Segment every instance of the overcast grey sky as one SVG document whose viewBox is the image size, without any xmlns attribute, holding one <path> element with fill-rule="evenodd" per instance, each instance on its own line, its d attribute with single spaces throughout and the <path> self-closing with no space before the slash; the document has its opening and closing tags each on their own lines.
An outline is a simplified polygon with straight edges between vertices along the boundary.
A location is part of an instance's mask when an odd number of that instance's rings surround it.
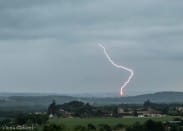
<svg viewBox="0 0 183 131">
<path fill-rule="evenodd" d="M 125 90 L 125 95 L 134 95 L 162 91 L 183 91 L 183 12 L 183 1 L 179 0 L 1 0 L 0 5 L 0 92 L 40 92 L 73 93 L 89 93 L 93 94 L 100 93 L 110 93 L 119 94 L 120 86 L 128 77 L 128 72 L 114 68 L 107 60 L 104 55 L 102 50 L 96 45 L 101 42 L 106 48 L 116 63 L 127 66 L 135 70 L 135 76 Z"/>
</svg>

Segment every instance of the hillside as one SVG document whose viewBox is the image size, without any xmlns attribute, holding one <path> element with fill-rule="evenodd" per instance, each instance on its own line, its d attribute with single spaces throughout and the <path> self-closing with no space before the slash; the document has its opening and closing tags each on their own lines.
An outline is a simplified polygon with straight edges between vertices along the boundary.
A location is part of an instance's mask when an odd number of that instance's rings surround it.
<svg viewBox="0 0 183 131">
<path fill-rule="evenodd" d="M 158 103 L 183 103 L 183 92 L 160 92 L 152 94 L 147 94 L 135 96 L 124 97 L 118 98 L 104 98 L 106 99 L 102 101 L 108 101 L 110 103 L 120 103 L 133 104 L 131 103 L 136 104 L 141 104 L 148 99 L 153 102 Z"/>
<path fill-rule="evenodd" d="M 148 99 L 153 102 L 158 103 L 183 103 L 183 92 L 157 92 L 159 93 L 150 94 L 146 94 L 142 95 L 125 97 L 111 98 L 112 97 L 104 98 L 84 97 L 78 97 L 55 95 L 52 94 L 48 95 L 43 95 L 39 94 L 35 95 L 31 94 L 32 95 L 20 94 L 11 94 L 0 96 L 0 106 L 1 110 L 10 110 L 15 109 L 20 110 L 24 110 L 28 108 L 30 110 L 46 110 L 48 106 L 52 101 L 54 99 L 59 104 L 63 104 L 63 103 L 75 100 L 79 101 L 88 102 L 94 105 L 98 105 L 117 104 L 123 104 L 121 103 L 128 104 L 141 104 Z"/>
</svg>

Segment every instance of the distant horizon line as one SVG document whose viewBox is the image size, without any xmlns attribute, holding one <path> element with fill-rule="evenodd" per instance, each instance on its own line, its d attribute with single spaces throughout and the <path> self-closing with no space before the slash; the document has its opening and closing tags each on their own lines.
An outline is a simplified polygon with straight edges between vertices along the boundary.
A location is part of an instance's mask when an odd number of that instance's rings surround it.
<svg viewBox="0 0 183 131">
<path fill-rule="evenodd" d="M 18 96 L 27 95 L 31 96 L 32 95 L 39 95 L 37 96 L 46 95 L 50 95 L 63 96 L 78 97 L 120 97 L 119 95 L 115 95 L 115 93 L 112 93 L 108 92 L 104 93 L 100 92 L 96 94 L 97 93 L 66 93 L 50 92 L 0 92 L 0 96 L 9 96 L 7 95 L 12 96 L 14 94 Z M 183 91 L 156 91 L 158 92 L 147 93 L 143 93 L 135 95 L 127 95 L 122 97 L 125 97 L 138 96 L 143 95 L 147 95 L 161 93 L 183 93 Z M 101 96 L 102 95 L 104 96 Z"/>
</svg>

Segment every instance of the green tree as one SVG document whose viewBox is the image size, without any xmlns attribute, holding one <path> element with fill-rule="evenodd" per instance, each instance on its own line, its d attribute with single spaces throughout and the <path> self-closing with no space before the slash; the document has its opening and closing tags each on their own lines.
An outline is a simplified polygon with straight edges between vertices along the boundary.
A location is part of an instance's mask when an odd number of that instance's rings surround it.
<svg viewBox="0 0 183 131">
<path fill-rule="evenodd" d="M 112 116 L 114 117 L 118 117 L 118 107 L 115 106 L 112 111 Z"/>
<path fill-rule="evenodd" d="M 133 116 L 138 116 L 137 110 L 134 110 L 133 112 Z"/>
<path fill-rule="evenodd" d="M 148 108 L 151 107 L 151 101 L 150 100 L 146 100 L 144 103 L 144 108 Z"/>
<path fill-rule="evenodd" d="M 56 115 L 56 101 L 54 99 L 50 105 L 49 104 L 48 111 L 49 116 L 50 114 L 55 115 Z"/>
</svg>

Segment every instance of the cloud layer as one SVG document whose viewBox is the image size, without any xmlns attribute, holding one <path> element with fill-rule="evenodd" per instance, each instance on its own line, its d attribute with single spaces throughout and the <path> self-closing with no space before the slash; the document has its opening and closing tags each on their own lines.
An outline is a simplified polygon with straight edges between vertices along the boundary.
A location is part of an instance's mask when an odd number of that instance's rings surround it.
<svg viewBox="0 0 183 131">
<path fill-rule="evenodd" d="M 7 0 L 5 1 L 0 1 L 0 58 L 1 62 L 0 67 L 0 90 L 3 92 L 46 92 L 69 93 L 86 93 L 106 92 L 118 95 L 121 82 L 126 79 L 128 74 L 112 67 L 105 58 L 97 43 L 101 43 L 105 45 L 114 60 L 119 64 L 123 64 L 135 70 L 135 77 L 130 85 L 126 89 L 126 95 L 132 95 L 159 91 L 170 90 L 183 91 L 182 86 L 183 71 L 181 70 L 183 57 L 183 36 L 183 18 L 182 9 L 183 1 L 157 0 L 132 0 L 128 1 L 114 0 L 116 1 L 100 0 L 85 1 L 79 0 L 58 1 L 40 0 Z"/>
</svg>

